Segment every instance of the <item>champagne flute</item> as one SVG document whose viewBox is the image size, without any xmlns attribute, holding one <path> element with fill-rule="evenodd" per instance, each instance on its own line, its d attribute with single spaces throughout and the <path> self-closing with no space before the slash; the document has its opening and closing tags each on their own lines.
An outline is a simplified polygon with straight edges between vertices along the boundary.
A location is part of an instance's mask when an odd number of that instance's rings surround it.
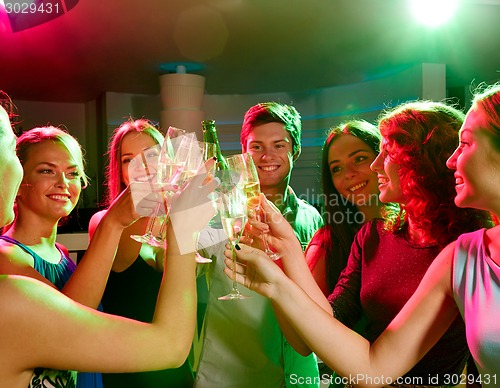
<svg viewBox="0 0 500 388">
<path fill-rule="evenodd" d="M 148 181 L 151 185 L 151 192 L 154 192 L 154 184 L 157 179 L 159 160 L 162 150 L 159 144 L 144 150 L 130 161 L 128 168 L 128 173 L 130 181 L 139 182 L 143 183 Z M 160 209 L 161 204 L 157 204 L 153 212 L 150 216 L 146 228 L 146 232 L 142 235 L 131 235 L 132 238 L 137 241 L 143 243 L 147 243 L 154 237 L 152 232 L 156 218 Z"/>
<path fill-rule="evenodd" d="M 258 220 L 261 221 L 260 206 L 260 184 L 256 167 L 253 161 L 251 154 L 247 153 L 239 154 L 226 158 L 229 169 L 234 173 L 240 175 L 240 180 L 243 184 L 245 193 L 247 197 L 248 209 L 253 212 Z M 280 258 L 279 254 L 271 250 L 267 241 L 267 232 L 262 232 L 261 237 L 265 252 L 272 260 L 276 260 Z"/>
<path fill-rule="evenodd" d="M 185 133 L 175 138 L 166 137 L 166 141 L 171 143 L 171 147 L 167 148 L 171 153 L 165 154 L 163 160 L 160 154 L 160 159 L 158 171 L 158 184 L 163 188 L 162 193 L 164 198 L 165 214 L 159 230 L 156 236 L 149 240 L 147 244 L 157 247 L 166 248 L 166 242 L 164 237 L 168 222 L 168 216 L 171 200 L 177 191 L 181 189 L 196 173 L 202 163 L 202 156 L 195 133 Z"/>
<path fill-rule="evenodd" d="M 230 173 L 226 171 L 222 174 L 222 178 L 218 191 L 218 197 L 217 204 L 223 228 L 228 237 L 231 248 L 233 264 L 236 263 L 236 258 L 235 247 L 242 235 L 247 219 L 247 198 L 242 184 L 234 184 L 231 178 Z M 236 266 L 234 265 L 232 275 L 232 288 L 229 294 L 217 298 L 220 300 L 232 300 L 245 299 L 249 297 L 241 293 L 238 289 L 236 279 Z"/>
<path fill-rule="evenodd" d="M 161 185 L 169 184 L 171 185 L 181 172 L 182 164 L 175 160 L 175 156 L 181 146 L 185 131 L 174 127 L 169 127 L 160 151 L 156 159 L 156 164 L 154 168 L 157 183 Z M 131 235 L 131 238 L 141 243 L 155 246 L 159 246 L 157 240 L 153 233 L 153 231 L 156 220 L 159 216 L 162 204 L 159 202 L 149 220 L 146 231 L 143 235 Z M 164 200 L 167 193 L 163 191 Z M 151 170 L 151 164 L 149 168 Z"/>
</svg>

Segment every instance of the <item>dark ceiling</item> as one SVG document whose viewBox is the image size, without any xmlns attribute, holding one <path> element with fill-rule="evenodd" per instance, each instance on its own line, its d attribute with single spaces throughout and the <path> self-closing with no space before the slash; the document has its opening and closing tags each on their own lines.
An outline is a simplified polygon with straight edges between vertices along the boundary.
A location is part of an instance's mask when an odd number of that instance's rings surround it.
<svg viewBox="0 0 500 388">
<path fill-rule="evenodd" d="M 419 62 L 447 63 L 447 86 L 467 86 L 474 82 L 497 80 L 500 67 L 500 0 L 464 0 L 453 21 L 438 29 L 431 29 L 418 25 L 411 14 L 406 0 L 84 0 L 80 0 L 71 10 L 62 16 L 39 26 L 13 33 L 4 14 L 0 16 L 0 88 L 20 100 L 85 102 L 96 98 L 105 91 L 145 94 L 158 94 L 161 63 L 192 62 L 203 65 L 196 73 L 206 76 L 206 93 L 211 94 L 239 94 L 305 90 L 358 82 L 385 74 Z"/>
</svg>

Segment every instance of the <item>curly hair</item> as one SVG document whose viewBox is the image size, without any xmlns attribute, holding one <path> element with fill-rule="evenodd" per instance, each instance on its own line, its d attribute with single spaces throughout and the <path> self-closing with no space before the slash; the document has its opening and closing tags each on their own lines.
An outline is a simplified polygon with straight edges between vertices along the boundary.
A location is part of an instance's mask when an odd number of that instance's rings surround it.
<svg viewBox="0 0 500 388">
<path fill-rule="evenodd" d="M 107 208 L 113 201 L 126 187 L 123 181 L 121 159 L 121 147 L 123 139 L 130 132 L 143 133 L 149 136 L 158 144 L 162 144 L 164 139 L 163 135 L 152 122 L 146 119 L 140 119 L 134 120 L 130 118 L 115 129 L 110 139 L 107 155 L 108 157 L 108 162 L 105 173 L 107 189 L 102 205 Z"/>
<path fill-rule="evenodd" d="M 403 196 L 407 199 L 404 206 L 385 208 L 384 215 L 386 229 L 395 232 L 402 229 L 409 217 L 416 228 L 424 232 L 428 241 L 443 246 L 456 239 L 460 234 L 478 229 L 484 226 L 489 226 L 488 217 L 485 212 L 471 209 L 460 209 L 454 204 L 455 190 L 454 172 L 446 168 L 446 162 L 456 147 L 458 140 L 458 132 L 464 120 L 464 113 L 453 107 L 440 102 L 422 101 L 415 101 L 402 104 L 383 114 L 379 120 L 379 129 L 386 142 L 387 147 L 392 150 L 389 157 L 400 166 L 398 170 Z"/>
<path fill-rule="evenodd" d="M 332 144 L 343 135 L 351 135 L 363 141 L 375 154 L 379 154 L 381 136 L 377 127 L 363 120 L 351 120 L 329 129 L 322 149 L 321 168 L 321 179 L 323 194 L 325 199 L 323 215 L 325 226 L 319 229 L 311 241 L 311 245 L 321 245 L 326 251 L 326 282 L 330 291 L 336 284 L 340 274 L 346 265 L 352 243 L 355 235 L 361 225 L 355 221 L 361 217 L 348 217 L 349 214 L 355 215 L 359 212 L 355 205 L 346 200 L 340 200 L 341 195 L 335 187 L 331 175 L 329 163 L 329 151 Z M 344 214 L 343 220 L 352 219 L 352 222 L 334 222 L 334 214 Z M 314 263 L 315 257 L 310 258 Z"/>
</svg>

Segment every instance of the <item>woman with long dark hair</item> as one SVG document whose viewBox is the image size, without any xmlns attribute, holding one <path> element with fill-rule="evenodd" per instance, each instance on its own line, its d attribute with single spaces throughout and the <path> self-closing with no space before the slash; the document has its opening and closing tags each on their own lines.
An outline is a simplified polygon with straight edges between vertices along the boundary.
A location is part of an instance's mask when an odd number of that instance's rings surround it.
<svg viewBox="0 0 500 388">
<path fill-rule="evenodd" d="M 323 212 L 324 226 L 319 229 L 313 237 L 305 253 L 308 265 L 315 279 L 325 296 L 329 295 L 336 284 L 341 272 L 345 268 L 354 236 L 364 223 L 374 218 L 381 217 L 380 213 L 382 206 L 378 198 L 378 192 L 377 174 L 370 169 L 370 165 L 378 154 L 381 137 L 378 128 L 363 120 L 351 120 L 330 129 L 322 149 L 321 178 L 323 193 L 324 210 Z"/>
</svg>

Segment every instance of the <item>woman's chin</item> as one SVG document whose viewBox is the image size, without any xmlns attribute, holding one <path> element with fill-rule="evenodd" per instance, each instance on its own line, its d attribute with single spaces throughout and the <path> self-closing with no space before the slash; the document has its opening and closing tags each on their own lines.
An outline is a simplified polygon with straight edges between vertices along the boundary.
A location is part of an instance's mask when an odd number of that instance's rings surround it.
<svg viewBox="0 0 500 388">
<path fill-rule="evenodd" d="M 467 197 L 461 194 L 459 194 L 454 198 L 454 202 L 456 206 L 461 208 L 472 207 L 470 202 L 471 202 Z"/>
</svg>

